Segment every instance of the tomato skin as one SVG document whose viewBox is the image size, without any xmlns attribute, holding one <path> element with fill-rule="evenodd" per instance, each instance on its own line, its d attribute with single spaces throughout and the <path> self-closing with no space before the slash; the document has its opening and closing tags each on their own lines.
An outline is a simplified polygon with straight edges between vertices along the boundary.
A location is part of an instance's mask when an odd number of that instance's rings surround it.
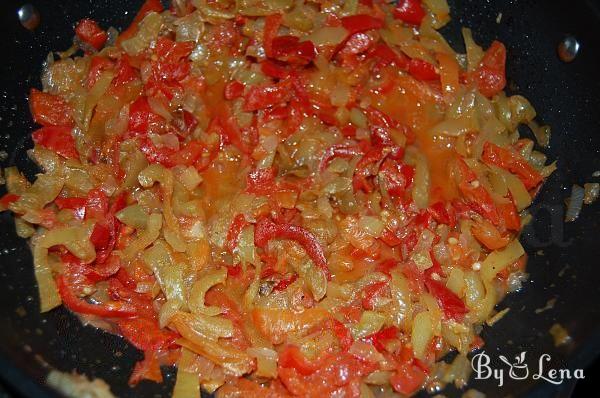
<svg viewBox="0 0 600 398">
<path fill-rule="evenodd" d="M 528 190 L 533 189 L 543 181 L 543 178 L 540 173 L 536 170 L 520 155 L 515 152 L 486 141 L 483 148 L 482 159 L 485 163 L 503 168 L 512 173 L 516 174 Z"/>
<path fill-rule="evenodd" d="M 392 10 L 394 18 L 399 19 L 408 24 L 415 25 L 420 25 L 426 14 L 423 8 L 421 0 L 400 0 L 397 4 L 393 11 Z"/>
<path fill-rule="evenodd" d="M 480 92 L 485 96 L 490 98 L 497 94 L 505 88 L 506 84 L 506 78 L 505 74 L 506 64 L 506 48 L 502 42 L 494 41 L 486 52 L 478 68 L 469 75 L 469 80 L 475 83 Z"/>
<path fill-rule="evenodd" d="M 100 28 L 96 21 L 89 19 L 81 19 L 78 23 L 75 29 L 75 33 L 80 40 L 84 42 L 98 50 L 102 49 L 107 40 L 108 36 L 106 32 Z"/>
<path fill-rule="evenodd" d="M 359 32 L 363 32 L 369 30 L 382 28 L 384 25 L 384 21 L 379 18 L 364 14 L 360 14 L 342 18 L 341 21 L 342 26 L 352 35 Z"/>
<path fill-rule="evenodd" d="M 307 230 L 301 227 L 295 225 L 284 223 L 277 224 L 267 218 L 263 218 L 255 225 L 255 244 L 260 248 L 264 248 L 271 239 L 287 239 L 294 240 L 302 246 L 315 265 L 323 271 L 329 280 L 331 275 L 327 265 L 327 261 L 325 257 L 323 249 L 316 237 Z"/>
<path fill-rule="evenodd" d="M 64 305 L 71 310 L 75 312 L 84 314 L 95 315 L 105 318 L 125 318 L 134 316 L 136 312 L 134 307 L 128 303 L 114 302 L 110 304 L 95 305 L 91 304 L 75 295 L 66 281 L 65 276 L 59 275 L 56 280 L 59 292 Z"/>
<path fill-rule="evenodd" d="M 42 92 L 34 88 L 32 88 L 29 95 L 29 103 L 31 112 L 35 123 L 39 124 L 46 127 L 53 126 L 72 126 L 73 122 L 72 117 L 72 109 L 68 103 L 62 98 L 60 96 Z"/>
</svg>

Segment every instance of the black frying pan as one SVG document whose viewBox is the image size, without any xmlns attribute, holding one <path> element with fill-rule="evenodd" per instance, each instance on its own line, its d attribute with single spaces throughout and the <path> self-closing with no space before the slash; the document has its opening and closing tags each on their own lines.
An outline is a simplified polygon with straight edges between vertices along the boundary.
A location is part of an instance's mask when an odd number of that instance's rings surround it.
<svg viewBox="0 0 600 398">
<path fill-rule="evenodd" d="M 525 231 L 522 242 L 531 255 L 528 267 L 531 277 L 520 293 L 509 296 L 498 308 L 512 307 L 510 313 L 492 328 L 485 328 L 483 336 L 496 368 L 502 367 L 496 356 L 502 354 L 511 359 L 522 351 L 527 351 L 526 361 L 530 368 L 537 368 L 538 358 L 545 352 L 553 357 L 545 368 L 585 368 L 600 352 L 600 307 L 597 303 L 600 280 L 599 204 L 585 207 L 579 221 L 563 225 L 564 203 L 572 184 L 597 181 L 590 175 L 600 167 L 600 2 L 589 0 L 492 0 L 450 0 L 454 22 L 443 31 L 456 49 L 461 48 L 460 25 L 471 27 L 478 42 L 487 46 L 495 37 L 506 43 L 509 51 L 508 72 L 511 91 L 526 95 L 537 109 L 541 120 L 553 127 L 552 146 L 548 155 L 559 162 L 559 169 L 546 184 L 533 205 L 534 222 Z M 126 384 L 132 368 L 142 355 L 120 338 L 81 325 L 75 317 L 62 308 L 40 316 L 30 254 L 27 243 L 15 236 L 12 217 L 4 212 L 0 216 L 0 379 L 27 397 L 57 397 L 42 383 L 50 367 L 105 379 L 118 397 L 169 397 L 174 381 L 173 369 L 165 369 L 165 384 L 159 385 L 145 381 L 132 390 Z M 17 10 L 25 1 L 3 0 L 0 4 L 0 149 L 9 153 L 1 166 L 16 165 L 33 176 L 35 169 L 24 152 L 33 145 L 28 135 L 33 127 L 26 99 L 29 87 L 39 87 L 41 65 L 48 51 L 69 48 L 75 21 L 90 16 L 105 26 L 125 27 L 143 1 L 73 0 L 66 2 L 35 0 L 30 2 L 40 11 L 41 23 L 34 32 L 27 31 L 18 23 Z M 489 396 L 568 397 L 574 384 L 566 382 L 558 386 L 530 378 L 523 381 L 507 379 L 500 389 L 495 380 L 472 380 L 470 385 Z M 557 44 L 568 34 L 573 34 L 582 44 L 581 50 L 574 62 L 565 65 L 556 55 Z M 556 348 L 548 331 L 556 321 L 564 326 L 573 338 L 570 344 Z M 536 314 L 552 298 L 558 299 L 552 309 Z M 447 396 L 461 396 L 457 390 L 447 390 Z M 503 16 L 499 24 L 495 22 L 500 12 Z"/>
</svg>

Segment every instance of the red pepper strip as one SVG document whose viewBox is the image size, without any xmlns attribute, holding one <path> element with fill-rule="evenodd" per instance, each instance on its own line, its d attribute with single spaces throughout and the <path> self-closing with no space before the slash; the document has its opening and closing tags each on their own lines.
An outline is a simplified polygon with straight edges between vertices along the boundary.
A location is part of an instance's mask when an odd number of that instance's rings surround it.
<svg viewBox="0 0 600 398">
<path fill-rule="evenodd" d="M 378 282 L 368 286 L 364 288 L 362 292 L 363 296 L 361 303 L 363 307 L 368 310 L 374 310 L 374 302 L 375 298 L 382 294 L 382 291 L 388 286 L 388 282 Z"/>
<path fill-rule="evenodd" d="M 238 125 L 236 117 L 230 114 L 228 107 L 221 110 L 223 114 L 220 116 L 218 121 L 221 127 L 221 138 L 223 144 L 230 144 L 236 147 L 243 153 L 248 155 L 252 153 L 253 149 L 252 145 L 245 142 L 242 136 L 242 131 Z"/>
<path fill-rule="evenodd" d="M 499 225 L 500 219 L 495 203 L 490 195 L 482 185 L 476 183 L 476 175 L 468 166 L 463 159 L 458 159 L 458 165 L 461 179 L 458 185 L 461 192 L 468 203 L 469 207 L 490 221 L 495 225 Z"/>
<path fill-rule="evenodd" d="M 367 54 L 367 58 L 373 58 L 378 60 L 377 66 L 380 67 L 386 66 L 392 64 L 394 64 L 401 69 L 407 69 L 409 64 L 410 60 L 407 56 L 402 53 L 397 53 L 387 45 L 384 43 L 379 43 Z"/>
<path fill-rule="evenodd" d="M 396 7 L 392 11 L 394 18 L 399 19 L 406 23 L 414 25 L 420 25 L 426 14 L 423 8 L 421 0 L 399 0 Z"/>
<path fill-rule="evenodd" d="M 244 214 L 239 214 L 235 216 L 230 226 L 226 236 L 226 241 L 225 245 L 227 249 L 232 253 L 238 243 L 239 235 L 244 228 L 250 224 L 246 220 Z"/>
<path fill-rule="evenodd" d="M 241 83 L 235 80 L 232 80 L 225 85 L 224 90 L 224 95 L 225 99 L 230 100 L 232 100 L 241 97 L 243 93 L 245 86 Z"/>
<path fill-rule="evenodd" d="M 487 164 L 498 166 L 515 174 L 519 177 L 527 189 L 530 190 L 534 188 L 543 181 L 542 175 L 538 172 L 519 154 L 489 142 L 486 142 L 483 149 L 482 160 Z"/>
<path fill-rule="evenodd" d="M 106 32 L 100 28 L 98 24 L 94 21 L 90 19 L 81 19 L 78 23 L 75 29 L 75 32 L 78 38 L 82 41 L 93 47 L 97 50 L 99 50 L 103 47 L 107 40 L 108 36 Z"/>
<path fill-rule="evenodd" d="M 35 144 L 36 144 L 51 150 L 67 159 L 79 159 L 79 154 L 75 146 L 75 141 L 72 135 L 72 127 L 68 126 L 50 126 L 46 127 L 43 127 L 37 130 L 32 133 L 32 138 Z"/>
<path fill-rule="evenodd" d="M 300 42 L 299 38 L 295 36 L 280 36 L 273 39 L 271 46 L 272 57 L 283 62 L 295 65 L 307 65 L 316 57 L 316 49 L 314 45 L 311 41 L 304 41 Z"/>
<path fill-rule="evenodd" d="M 289 76 L 290 72 L 284 67 L 273 61 L 267 59 L 261 63 L 261 71 L 266 75 L 270 77 L 279 79 L 283 79 Z"/>
<path fill-rule="evenodd" d="M 277 38 L 278 31 L 282 21 L 282 14 L 273 14 L 266 17 L 264 26 L 263 35 L 263 46 L 267 57 L 273 57 L 273 45 L 272 43 L 276 36 Z"/>
<path fill-rule="evenodd" d="M 363 154 L 363 152 L 360 148 L 355 146 L 339 145 L 334 145 L 326 150 L 320 162 L 319 171 L 324 171 L 330 162 L 336 157 L 350 158 L 357 155 Z"/>
<path fill-rule="evenodd" d="M 158 350 L 166 348 L 173 344 L 178 335 L 171 331 L 160 328 L 156 320 L 142 317 L 118 320 L 117 323 L 121 335 L 133 345 L 140 350 L 144 351 L 149 350 Z"/>
<path fill-rule="evenodd" d="M 370 166 L 383 160 L 387 154 L 386 147 L 382 146 L 378 146 L 371 149 L 361 158 L 357 164 L 353 179 L 353 187 L 356 191 L 361 190 L 365 191 L 367 193 L 371 193 L 374 189 L 372 185 L 368 180 L 369 176 L 376 174 L 377 173 L 370 170 Z"/>
<path fill-rule="evenodd" d="M 350 35 L 360 32 L 362 32 L 374 29 L 381 29 L 384 25 L 384 20 L 369 15 L 363 14 L 359 14 L 361 15 L 356 15 L 345 17 L 341 19 L 341 23 L 344 28 L 349 31 Z"/>
<path fill-rule="evenodd" d="M 281 82 L 273 85 L 251 86 L 250 88 L 244 96 L 244 103 L 243 110 L 248 112 L 265 109 L 279 104 L 288 102 L 292 96 L 292 92 L 290 84 L 286 81 Z"/>
<path fill-rule="evenodd" d="M 403 197 L 408 188 L 412 185 L 415 171 L 414 167 L 406 165 L 390 158 L 387 158 L 382 164 L 380 168 L 379 173 L 383 178 L 384 183 L 389 194 L 393 197 Z"/>
<path fill-rule="evenodd" d="M 48 127 L 49 126 L 70 126 L 73 124 L 72 115 L 72 108 L 63 98 L 57 95 L 42 92 L 34 88 L 32 88 L 29 95 L 29 106 L 35 123 Z"/>
<path fill-rule="evenodd" d="M 439 74 L 438 74 L 434 65 L 426 61 L 419 59 L 414 58 L 410 60 L 408 67 L 409 74 L 418 80 L 423 81 L 428 81 L 439 80 L 440 78 Z"/>
<path fill-rule="evenodd" d="M 394 339 L 398 337 L 399 329 L 394 326 L 390 326 L 370 335 L 363 338 L 364 341 L 373 345 L 379 352 L 385 351 L 385 347 L 384 342 Z"/>
<path fill-rule="evenodd" d="M 136 312 L 135 307 L 128 303 L 116 302 L 97 305 L 91 304 L 76 296 L 68 285 L 63 275 L 60 275 L 56 280 L 59 292 L 64 305 L 71 310 L 77 313 L 96 315 L 105 318 L 122 318 L 135 316 Z"/>
<path fill-rule="evenodd" d="M 273 288 L 274 291 L 283 291 L 298 279 L 298 275 L 297 274 L 293 274 L 287 278 L 280 280 Z"/>
<path fill-rule="evenodd" d="M 315 265 L 323 271 L 329 281 L 331 277 L 323 249 L 316 237 L 311 233 L 305 229 L 295 225 L 283 223 L 277 224 L 267 218 L 263 218 L 256 223 L 255 232 L 255 245 L 263 249 L 271 239 L 285 239 L 294 240 L 302 246 Z"/>
<path fill-rule="evenodd" d="M 337 337 L 339 341 L 341 350 L 346 352 L 350 347 L 354 341 L 349 329 L 341 322 L 336 319 L 333 319 L 333 330 Z"/>
<path fill-rule="evenodd" d="M 267 168 L 256 169 L 250 172 L 247 177 L 246 182 L 246 192 L 255 194 L 260 195 L 267 195 L 270 193 L 272 193 L 275 188 L 275 178 L 277 174 L 277 170 L 273 167 Z"/>
<path fill-rule="evenodd" d="M 161 13 L 164 9 L 160 0 L 146 0 L 138 12 L 133 21 L 131 25 L 124 31 L 120 34 L 117 40 L 117 44 L 120 45 L 121 42 L 128 39 L 132 37 L 137 33 L 138 29 L 138 24 L 144 19 L 146 15 L 152 12 Z"/>
<path fill-rule="evenodd" d="M 4 211 L 7 210 L 10 204 L 15 202 L 15 201 L 19 200 L 20 196 L 15 194 L 7 193 L 0 198 L 0 211 Z"/>
<path fill-rule="evenodd" d="M 308 360 L 302 353 L 298 347 L 293 345 L 288 345 L 279 353 L 278 365 L 283 368 L 292 368 L 302 375 L 307 376 L 312 374 L 319 369 L 320 365 L 318 360 L 313 362 Z"/>
<path fill-rule="evenodd" d="M 478 68 L 468 75 L 468 80 L 474 82 L 481 93 L 489 99 L 504 89 L 506 85 L 506 78 L 505 74 L 506 64 L 506 50 L 505 45 L 498 41 L 494 41 L 486 52 Z"/>
<path fill-rule="evenodd" d="M 442 283 L 428 277 L 425 281 L 425 285 L 430 293 L 436 298 L 446 317 L 460 322 L 469 311 L 462 300 Z"/>
</svg>

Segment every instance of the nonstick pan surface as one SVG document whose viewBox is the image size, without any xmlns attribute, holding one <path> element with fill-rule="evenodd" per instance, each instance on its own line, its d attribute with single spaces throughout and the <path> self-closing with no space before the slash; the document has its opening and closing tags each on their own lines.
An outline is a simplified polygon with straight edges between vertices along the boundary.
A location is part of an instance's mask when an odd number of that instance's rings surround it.
<svg viewBox="0 0 600 398">
<path fill-rule="evenodd" d="M 509 296 L 498 308 L 511 307 L 510 313 L 493 327 L 484 329 L 485 348 L 498 368 L 500 354 L 512 358 L 523 351 L 532 370 L 537 369 L 539 356 L 547 352 L 551 357 L 545 368 L 585 368 L 600 352 L 600 307 L 597 303 L 600 287 L 600 251 L 599 204 L 585 207 L 579 220 L 563 225 L 564 204 L 573 183 L 600 182 L 591 175 L 600 165 L 600 2 L 589 1 L 527 0 L 494 1 L 450 0 L 453 22 L 443 31 L 456 49 L 461 49 L 460 26 L 471 27 L 477 41 L 486 47 L 495 37 L 507 44 L 509 88 L 511 92 L 525 95 L 536 107 L 540 120 L 554 128 L 548 157 L 558 161 L 558 170 L 545 185 L 531 209 L 534 219 L 521 240 L 530 256 L 528 268 L 531 277 L 520 292 Z M 26 397 L 57 397 L 42 382 L 50 368 L 81 373 L 106 380 L 117 397 L 169 397 L 174 381 L 174 371 L 165 369 L 165 384 L 143 382 L 131 390 L 126 383 L 133 367 L 142 355 L 120 338 L 80 324 L 77 318 L 62 308 L 40 316 L 28 244 L 15 235 L 12 217 L 7 212 L 0 214 L 0 378 Z M 8 154 L 0 166 L 18 165 L 32 177 L 37 171 L 24 152 L 33 145 L 28 135 L 33 127 L 26 98 L 30 87 L 40 87 L 39 77 L 42 63 L 49 51 L 66 49 L 72 40 L 74 23 L 85 16 L 96 19 L 104 26 L 125 27 L 142 1 L 77 0 L 62 2 L 47 0 L 30 1 L 42 15 L 39 27 L 31 32 L 22 27 L 17 18 L 17 10 L 24 2 L 6 0 L 0 3 L 0 149 Z M 490 397 L 504 396 L 533 397 L 569 396 L 573 383 L 554 384 L 530 378 L 518 381 L 506 377 L 501 388 L 495 380 L 472 380 L 470 385 Z M 581 42 L 581 51 L 573 63 L 565 64 L 556 55 L 557 44 L 569 33 Z M 560 323 L 571 335 L 571 343 L 556 348 L 548 331 L 554 323 Z M 537 313 L 551 299 L 557 299 L 552 309 Z M 461 396 L 457 390 L 447 390 L 447 396 Z"/>
</svg>

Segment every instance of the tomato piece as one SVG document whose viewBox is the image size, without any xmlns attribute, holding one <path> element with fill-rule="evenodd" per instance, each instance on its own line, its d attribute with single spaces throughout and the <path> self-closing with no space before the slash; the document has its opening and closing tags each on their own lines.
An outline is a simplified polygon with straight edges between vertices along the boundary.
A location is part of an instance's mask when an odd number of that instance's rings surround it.
<svg viewBox="0 0 600 398">
<path fill-rule="evenodd" d="M 55 152 L 65 158 L 70 159 L 79 159 L 79 154 L 75 146 L 75 140 L 72 134 L 72 127 L 68 126 L 46 126 L 48 127 L 43 127 L 37 130 L 32 133 L 32 138 L 35 144 L 39 145 Z"/>
<path fill-rule="evenodd" d="M 138 76 L 136 69 L 132 66 L 130 57 L 126 53 L 120 57 L 115 66 L 116 74 L 112 82 L 112 87 L 121 87 L 126 84 L 136 79 Z"/>
<path fill-rule="evenodd" d="M 163 36 L 158 39 L 155 46 L 154 51 L 161 63 L 177 63 L 183 59 L 187 59 L 195 47 L 195 43 L 188 41 L 177 42 Z"/>
<path fill-rule="evenodd" d="M 29 101 L 30 109 L 35 123 L 48 127 L 49 126 L 70 126 L 73 124 L 72 115 L 72 108 L 61 96 L 42 92 L 34 88 L 30 90 Z"/>
<path fill-rule="evenodd" d="M 61 275 L 56 278 L 58 290 L 64 305 L 71 310 L 75 312 L 84 314 L 95 315 L 105 318 L 117 318 L 130 317 L 136 314 L 135 308 L 130 303 L 117 302 L 113 302 L 99 305 L 91 304 L 75 295 L 66 281 L 65 276 Z"/>
<path fill-rule="evenodd" d="M 117 320 L 117 324 L 119 328 L 120 334 L 134 346 L 140 350 L 144 351 L 149 350 L 157 350 L 166 348 L 173 344 L 178 335 L 170 330 L 160 328 L 156 320 L 143 317 L 135 317 L 137 318 Z"/>
<path fill-rule="evenodd" d="M 418 80 L 423 81 L 430 81 L 439 80 L 440 77 L 434 65 L 426 61 L 419 59 L 410 59 L 408 66 L 408 73 L 412 76 Z"/>
<path fill-rule="evenodd" d="M 384 25 L 384 21 L 379 18 L 364 14 L 360 14 L 358 15 L 354 15 L 341 18 L 341 23 L 344 28 L 348 31 L 350 35 L 360 32 L 368 31 L 369 30 L 382 28 Z"/>
<path fill-rule="evenodd" d="M 273 191 L 275 187 L 275 178 L 277 174 L 277 170 L 273 167 L 268 168 L 264 168 L 256 169 L 250 172 L 247 177 L 246 182 L 246 192 L 261 195 L 266 195 Z"/>
<path fill-rule="evenodd" d="M 164 123 L 164 118 L 159 115 L 155 114 L 149 104 L 147 96 L 139 96 L 130 106 L 128 128 L 129 132 L 135 135 L 148 133 L 152 127 Z"/>
<path fill-rule="evenodd" d="M 420 25 L 426 14 L 422 4 L 422 0 L 399 0 L 396 6 L 392 12 L 395 19 L 399 19 L 408 24 L 415 25 Z"/>
<path fill-rule="evenodd" d="M 287 389 L 293 396 L 306 397 L 329 397 L 333 396 L 348 397 L 356 397 L 360 395 L 360 383 L 363 377 L 368 374 L 377 369 L 377 365 L 368 361 L 364 361 L 346 352 L 336 353 L 338 354 L 325 355 L 318 359 L 320 366 L 316 371 L 308 375 L 303 375 L 294 368 L 290 368 L 278 367 L 278 374 L 281 381 Z"/>
<path fill-rule="evenodd" d="M 279 104 L 288 102 L 292 96 L 291 86 L 284 81 L 273 85 L 251 86 L 244 96 L 244 103 L 243 110 L 249 112 L 268 108 Z"/>
<path fill-rule="evenodd" d="M 232 100 L 241 97 L 243 93 L 245 86 L 241 83 L 235 80 L 232 80 L 225 85 L 224 90 L 224 95 L 225 99 L 230 100 Z"/>
<path fill-rule="evenodd" d="M 106 31 L 102 30 L 95 20 L 88 19 L 81 19 L 77 24 L 75 30 L 76 35 L 81 41 L 86 43 L 91 46 L 97 50 L 102 49 L 107 41 L 108 36 Z"/>
<path fill-rule="evenodd" d="M 180 165 L 187 166 L 191 166 L 195 164 L 200 158 L 203 154 L 205 149 L 205 145 L 201 142 L 196 140 L 192 140 L 184 145 L 181 149 L 177 151 L 167 155 L 165 159 L 161 162 L 164 166 L 169 167 L 174 167 Z"/>
<path fill-rule="evenodd" d="M 323 249 L 321 245 L 315 236 L 307 230 L 301 227 L 295 225 L 284 223 L 277 224 L 267 218 L 263 218 L 256 224 L 255 231 L 255 244 L 260 248 L 265 248 L 268 242 L 273 239 L 286 239 L 293 240 L 302 246 L 315 265 L 322 270 L 329 280 L 331 275 L 327 265 L 327 261 Z"/>
<path fill-rule="evenodd" d="M 514 151 L 504 148 L 490 142 L 485 142 L 482 155 L 482 160 L 487 164 L 498 166 L 514 174 L 516 174 L 528 190 L 533 189 L 543 181 L 542 175 L 536 170 L 519 154 Z"/>
<path fill-rule="evenodd" d="M 129 379 L 128 384 L 133 387 L 143 380 L 149 380 L 158 383 L 162 383 L 163 379 L 160 367 L 160 363 L 158 359 L 156 351 L 151 350 L 144 352 L 144 359 L 136 363 Z"/>
<path fill-rule="evenodd" d="M 305 357 L 297 346 L 293 345 L 288 345 L 279 353 L 278 366 L 284 368 L 292 368 L 302 375 L 309 375 L 314 373 L 319 367 L 319 363 L 310 361 Z"/>
<path fill-rule="evenodd" d="M 463 319 L 465 314 L 469 312 L 463 301 L 453 292 L 442 283 L 428 277 L 425 281 L 425 285 L 429 292 L 435 297 L 447 318 L 459 321 Z"/>
<path fill-rule="evenodd" d="M 469 79 L 473 81 L 481 93 L 486 97 L 490 98 L 497 94 L 505 88 L 506 84 L 506 78 L 505 74 L 506 64 L 506 48 L 503 43 L 495 40 L 486 52 L 478 68 L 470 74 Z"/>
<path fill-rule="evenodd" d="M 414 167 L 401 163 L 390 158 L 387 158 L 382 164 L 378 173 L 383 177 L 383 181 L 387 191 L 393 197 L 403 197 L 413 182 L 415 170 Z"/>
<path fill-rule="evenodd" d="M 278 344 L 282 343 L 289 333 L 305 332 L 331 317 L 327 310 L 318 307 L 306 308 L 303 312 L 298 313 L 290 309 L 256 308 L 252 311 L 252 320 L 257 329 L 274 344 Z"/>
<path fill-rule="evenodd" d="M 390 378 L 390 384 L 395 391 L 406 396 L 411 396 L 421 388 L 426 378 L 426 373 L 417 366 L 412 364 L 405 363 L 397 367 L 396 371 Z"/>
</svg>

